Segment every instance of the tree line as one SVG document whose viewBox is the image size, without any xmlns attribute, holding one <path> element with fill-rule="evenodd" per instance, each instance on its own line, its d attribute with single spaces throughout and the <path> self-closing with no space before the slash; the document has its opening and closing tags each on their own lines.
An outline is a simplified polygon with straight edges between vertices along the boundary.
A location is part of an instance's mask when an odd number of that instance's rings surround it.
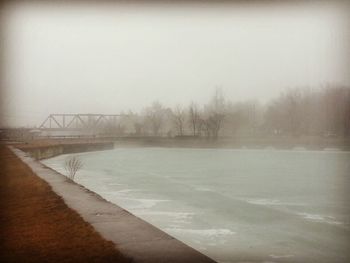
<svg viewBox="0 0 350 263">
<path fill-rule="evenodd" d="M 151 136 L 205 137 L 211 139 L 216 139 L 220 136 L 232 137 L 237 136 L 264 136 L 268 135 L 279 136 L 319 136 L 346 137 L 350 136 L 350 88 L 343 86 L 328 86 L 323 88 L 315 89 L 296 88 L 287 90 L 265 104 L 254 101 L 235 102 L 225 96 L 222 89 L 217 88 L 208 102 L 203 105 L 192 102 L 186 106 L 167 107 L 156 101 L 139 113 L 129 111 L 116 125 L 103 127 L 102 132 L 107 134 L 120 135 Z"/>
</svg>

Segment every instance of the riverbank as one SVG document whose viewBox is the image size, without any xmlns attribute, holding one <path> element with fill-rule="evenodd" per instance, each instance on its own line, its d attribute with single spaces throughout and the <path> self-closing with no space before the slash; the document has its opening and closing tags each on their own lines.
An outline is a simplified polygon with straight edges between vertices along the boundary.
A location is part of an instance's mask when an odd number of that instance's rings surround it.
<svg viewBox="0 0 350 263">
<path fill-rule="evenodd" d="M 346 151 L 350 151 L 350 138 L 331 138 L 316 136 L 302 136 L 298 137 L 284 136 L 272 136 L 252 137 L 248 136 L 226 137 L 220 137 L 216 140 L 203 137 L 183 136 L 181 137 L 175 137 L 171 138 L 163 137 L 124 137 L 114 138 L 115 145 L 125 147 L 129 146 L 144 147 L 170 147 L 193 148 L 210 148 L 249 149 L 259 149 L 270 148 L 288 150 L 298 148 L 302 148 L 306 150 L 319 150 L 336 149 Z"/>
<path fill-rule="evenodd" d="M 91 225 L 84 221 L 80 215 L 66 205 L 62 198 L 55 194 L 46 182 L 38 177 L 11 151 L 6 147 L 0 144 L 0 163 L 1 169 L 0 174 L 1 178 L 0 191 L 1 206 L 0 227 L 0 262 L 7 262 L 120 262 L 132 262 L 116 249 L 113 243 L 104 239 Z"/>
<path fill-rule="evenodd" d="M 73 150 L 80 144 L 103 144 L 109 144 L 113 149 L 112 143 L 116 147 L 170 147 L 193 148 L 212 148 L 251 149 L 262 149 L 269 148 L 289 150 L 294 149 L 317 150 L 323 150 L 334 149 L 346 151 L 350 151 L 350 138 L 346 137 L 303 136 L 254 136 L 219 137 L 215 140 L 202 137 L 185 136 L 171 137 L 133 136 L 111 137 L 102 137 L 95 136 L 91 137 L 43 138 L 38 138 L 17 144 L 16 146 L 24 151 L 28 151 L 32 149 L 40 149 L 41 152 L 46 148 L 54 148 L 58 149 L 60 145 L 66 145 L 66 150 L 71 146 Z M 78 153 L 82 149 L 77 149 Z"/>
<path fill-rule="evenodd" d="M 29 143 L 16 145 L 16 149 L 17 148 L 29 154 L 33 158 L 37 160 L 45 159 L 47 158 L 51 158 L 58 155 L 65 154 L 93 151 L 106 150 L 114 148 L 114 142 L 106 141 L 100 141 L 96 140 L 92 141 L 83 141 L 85 140 L 73 141 L 49 140 L 47 141 L 33 141 Z"/>
<path fill-rule="evenodd" d="M 86 223 L 106 240 L 109 240 L 116 245 L 121 254 L 121 260 L 117 259 L 112 259 L 113 262 L 126 262 L 130 259 L 134 262 L 141 262 L 145 263 L 162 262 L 166 263 L 191 262 L 214 263 L 216 262 L 146 222 L 131 214 L 127 211 L 113 204 L 108 202 L 95 193 L 90 191 L 66 178 L 65 176 L 54 171 L 46 167 L 31 157 L 39 159 L 49 157 L 45 153 L 54 153 L 53 156 L 61 154 L 54 149 L 63 145 L 53 143 L 50 145 L 42 145 L 36 149 L 34 144 L 19 145 L 18 143 L 17 147 L 27 151 L 26 152 L 13 148 L 11 149 L 23 163 L 33 171 L 32 175 L 39 177 L 49 184 L 51 192 L 54 195 L 62 197 L 64 204 L 77 213 Z M 71 152 L 95 150 L 105 144 L 93 143 L 81 143 L 77 145 L 70 143 L 68 148 Z M 24 240 L 22 245 L 27 245 L 36 250 L 41 250 L 40 246 L 37 247 L 29 242 L 29 240 Z M 42 212 L 23 215 L 30 217 L 34 221 Z M 73 261 L 61 261 L 65 262 L 94 262 L 94 260 L 82 260 L 73 258 Z M 43 148 L 45 155 L 37 156 L 32 153 Z M 60 216 L 66 218 L 62 213 L 53 206 L 48 206 Z M 62 242 L 58 239 L 49 245 L 54 252 L 56 243 Z M 47 220 L 56 224 L 61 221 L 48 216 Z M 106 259 L 96 257 L 96 262 L 111 262 Z M 77 241 L 87 235 L 77 233 Z M 32 192 L 31 185 L 23 185 L 24 191 L 26 187 Z M 17 189 L 8 190 L 9 193 L 16 190 L 22 192 Z M 45 203 L 45 196 L 43 196 L 41 201 Z M 33 231 L 33 235 L 39 230 L 37 228 Z M 31 262 L 41 262 L 44 260 L 35 260 Z M 23 258 L 29 252 L 25 250 Z M 8 162 L 5 157 L 4 166 Z M 5 224 L 3 228 L 5 232 L 7 228 Z M 69 225 L 69 228 L 74 228 L 74 225 Z M 5 235 L 10 239 L 10 233 Z M 7 210 L 12 210 L 10 205 Z M 67 245 L 70 240 L 65 240 Z M 16 244 L 14 244 L 14 249 L 17 249 Z M 56 262 L 53 259 L 48 262 Z M 107 143 L 109 148 L 111 143 Z M 16 262 L 21 260 L 13 260 Z"/>
</svg>

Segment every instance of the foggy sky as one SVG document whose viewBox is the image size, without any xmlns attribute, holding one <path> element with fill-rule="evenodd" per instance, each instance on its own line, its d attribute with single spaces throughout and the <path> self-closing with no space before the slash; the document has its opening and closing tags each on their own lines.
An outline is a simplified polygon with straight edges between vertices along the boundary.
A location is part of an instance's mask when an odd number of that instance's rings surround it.
<svg viewBox="0 0 350 263">
<path fill-rule="evenodd" d="M 187 4 L 93 4 L 85 5 L 59 4 L 29 4 L 7 5 L 2 15 L 3 27 L 2 37 L 3 49 L 2 62 L 3 72 L 1 96 L 1 113 L 2 125 L 39 125 L 49 113 L 117 113 L 129 110 L 138 111 L 156 100 L 172 107 L 178 104 L 186 105 L 193 100 L 201 104 L 208 101 L 216 86 L 221 86 L 228 99 L 235 101 L 256 99 L 263 103 L 286 89 L 296 87 L 318 87 L 331 83 L 350 85 L 348 50 L 347 44 L 350 40 L 349 23 L 346 8 L 330 3 L 313 2 L 293 4 L 266 4 L 256 5 L 191 3 Z"/>
</svg>

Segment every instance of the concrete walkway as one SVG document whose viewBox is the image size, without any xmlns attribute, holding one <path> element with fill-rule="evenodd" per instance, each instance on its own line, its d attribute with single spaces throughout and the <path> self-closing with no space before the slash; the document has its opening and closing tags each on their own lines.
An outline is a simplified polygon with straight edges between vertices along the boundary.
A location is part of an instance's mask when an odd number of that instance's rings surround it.
<svg viewBox="0 0 350 263">
<path fill-rule="evenodd" d="M 106 239 L 115 243 L 118 249 L 125 255 L 132 258 L 136 262 L 143 262 L 147 263 L 162 262 L 173 263 L 177 262 L 185 263 L 189 262 L 194 263 L 213 263 L 215 261 L 197 251 L 155 227 L 114 204 L 110 203 L 95 193 L 88 190 L 82 186 L 71 181 L 63 175 L 58 173 L 29 157 L 23 152 L 11 146 L 11 150 L 41 178 L 45 180 L 52 188 L 55 193 L 62 197 L 67 205 L 79 213 L 85 221 L 89 223 Z"/>
</svg>

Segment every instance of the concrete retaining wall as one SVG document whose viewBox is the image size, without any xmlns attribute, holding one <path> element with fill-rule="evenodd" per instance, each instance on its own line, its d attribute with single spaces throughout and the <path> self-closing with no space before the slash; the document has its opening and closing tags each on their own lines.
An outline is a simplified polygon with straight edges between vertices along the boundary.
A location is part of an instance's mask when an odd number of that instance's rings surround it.
<svg viewBox="0 0 350 263">
<path fill-rule="evenodd" d="M 34 159 L 38 160 L 55 157 L 56 156 L 62 154 L 77 153 L 82 152 L 95 151 L 113 149 L 114 147 L 114 143 L 112 142 L 100 142 L 98 143 L 90 143 L 68 144 L 64 144 L 48 146 L 44 146 L 32 148 L 24 148 L 23 151 L 24 151 L 30 155 Z"/>
</svg>

